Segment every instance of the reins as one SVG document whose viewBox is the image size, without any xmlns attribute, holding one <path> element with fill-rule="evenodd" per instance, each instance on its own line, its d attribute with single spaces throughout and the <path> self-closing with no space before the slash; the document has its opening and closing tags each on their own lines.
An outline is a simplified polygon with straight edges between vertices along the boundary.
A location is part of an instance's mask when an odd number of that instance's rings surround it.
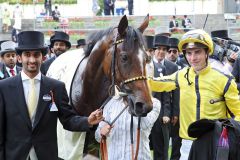
<svg viewBox="0 0 240 160">
<path fill-rule="evenodd" d="M 115 88 L 116 84 L 115 79 L 116 72 L 115 68 L 116 64 L 116 59 L 117 45 L 125 41 L 123 40 L 125 39 L 118 39 L 119 36 L 116 36 L 116 37 L 113 44 L 114 46 L 113 55 L 112 53 L 111 71 L 112 81 L 111 85 L 109 89 L 109 96 L 104 102 L 100 108 L 101 109 L 103 109 L 105 105 L 109 102 L 116 93 Z M 137 137 L 136 151 L 134 156 L 133 136 L 133 115 L 131 115 L 130 133 L 131 135 L 131 144 L 132 160 L 137 160 L 140 142 L 140 127 L 141 117 L 138 117 Z M 101 157 L 102 160 L 108 160 L 108 156 L 106 138 L 107 140 L 106 136 L 102 136 L 100 143 L 100 147 Z M 125 80 L 120 83 L 121 88 L 122 87 L 126 84 L 139 80 L 144 80 L 148 79 L 144 76 L 138 76 L 136 77 L 130 78 Z M 106 121 L 104 122 L 108 123 L 111 127 L 115 122 L 121 115 L 126 109 L 128 106 L 129 105 L 125 105 L 125 106 L 121 111 L 114 119 L 111 123 Z M 119 96 L 123 97 L 128 96 L 128 94 L 123 92 L 118 92 Z"/>
</svg>

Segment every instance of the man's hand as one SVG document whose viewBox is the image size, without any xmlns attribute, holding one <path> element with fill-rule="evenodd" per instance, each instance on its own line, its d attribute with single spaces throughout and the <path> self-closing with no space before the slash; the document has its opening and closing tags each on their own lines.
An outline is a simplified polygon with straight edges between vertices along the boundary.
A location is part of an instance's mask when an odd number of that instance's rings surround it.
<svg viewBox="0 0 240 160">
<path fill-rule="evenodd" d="M 162 121 L 163 119 L 163 124 L 165 124 L 169 122 L 170 120 L 170 118 L 166 116 L 163 116 Z"/>
<path fill-rule="evenodd" d="M 172 116 L 171 122 L 173 125 L 174 126 L 175 126 L 178 120 L 178 116 L 174 116 L 173 118 Z"/>
<path fill-rule="evenodd" d="M 93 125 L 97 124 L 104 119 L 103 117 L 102 110 L 98 109 L 97 110 L 93 112 L 89 115 L 88 120 L 89 125 Z"/>
<path fill-rule="evenodd" d="M 101 136 L 108 136 L 110 132 L 113 127 L 112 127 L 108 124 L 107 124 L 101 128 L 100 131 Z"/>
</svg>

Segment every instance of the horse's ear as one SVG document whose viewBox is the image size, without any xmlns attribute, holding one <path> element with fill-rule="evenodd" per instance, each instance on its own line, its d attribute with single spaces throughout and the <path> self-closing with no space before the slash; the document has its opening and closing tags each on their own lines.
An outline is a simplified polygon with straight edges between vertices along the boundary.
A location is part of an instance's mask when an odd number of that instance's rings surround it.
<svg viewBox="0 0 240 160">
<path fill-rule="evenodd" d="M 148 13 L 146 17 L 145 17 L 143 22 L 139 28 L 137 29 L 141 30 L 139 31 L 143 33 L 148 26 L 149 22 L 149 15 Z"/>
<path fill-rule="evenodd" d="M 118 32 L 122 38 L 122 35 L 123 37 L 126 32 L 126 30 L 128 26 L 128 20 L 126 15 L 124 15 L 121 19 L 118 26 Z"/>
</svg>

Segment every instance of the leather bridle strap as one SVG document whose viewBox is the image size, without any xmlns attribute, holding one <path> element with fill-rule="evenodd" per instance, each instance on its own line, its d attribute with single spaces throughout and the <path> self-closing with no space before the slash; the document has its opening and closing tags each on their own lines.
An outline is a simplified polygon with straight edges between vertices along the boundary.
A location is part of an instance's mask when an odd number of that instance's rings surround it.
<svg viewBox="0 0 240 160">
<path fill-rule="evenodd" d="M 139 149 L 140 141 L 140 129 L 141 117 L 138 117 L 138 121 L 137 134 L 137 138 L 136 151 L 134 156 L 134 150 L 133 135 L 133 115 L 131 115 L 131 122 L 130 126 L 131 142 L 131 146 L 132 160 L 137 160 L 138 158 Z"/>
</svg>

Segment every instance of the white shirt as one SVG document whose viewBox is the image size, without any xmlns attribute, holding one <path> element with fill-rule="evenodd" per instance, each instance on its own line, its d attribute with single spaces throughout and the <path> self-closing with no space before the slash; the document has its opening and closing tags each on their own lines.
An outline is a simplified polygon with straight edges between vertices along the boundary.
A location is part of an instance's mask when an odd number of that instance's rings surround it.
<svg viewBox="0 0 240 160">
<path fill-rule="evenodd" d="M 24 93 L 24 94 L 26 102 L 27 104 L 28 100 L 28 97 L 30 85 L 30 79 L 22 70 L 21 75 L 23 85 Z M 34 82 L 36 86 L 37 102 L 39 98 L 40 88 L 41 74 L 39 71 L 38 75 L 33 78 L 34 80 Z M 26 160 L 30 157 L 31 160 L 38 160 L 34 147 L 32 146 L 30 150 L 29 155 Z M 32 125 L 33 125 L 35 117 L 36 111 L 35 109 L 33 116 L 31 120 L 32 121 Z M 37 107 L 36 108 L 37 110 Z"/>
<path fill-rule="evenodd" d="M 12 73 L 10 72 L 10 68 L 6 66 L 6 69 L 8 73 L 10 76 L 11 77 L 12 77 Z M 17 75 L 16 64 L 13 69 L 15 74 L 16 75 Z"/>
<path fill-rule="evenodd" d="M 107 139 L 107 144 L 108 156 L 109 160 L 131 160 L 131 153 L 130 126 L 131 116 L 127 108 L 120 117 L 116 121 Z M 152 159 L 149 144 L 149 136 L 153 125 L 157 119 L 159 115 L 161 106 L 159 100 L 152 98 L 153 104 L 153 110 L 147 114 L 147 116 L 141 118 L 141 125 L 140 142 L 139 149 L 138 160 L 148 160 Z M 122 99 L 118 99 L 115 97 L 113 97 L 104 108 L 103 112 L 103 116 L 104 116 L 106 121 L 111 122 L 121 111 L 125 106 L 125 105 Z M 135 117 L 133 119 L 134 153 L 135 155 L 136 147 L 136 138 L 138 119 L 139 118 Z M 100 129 L 107 124 L 101 121 L 95 133 L 95 138 L 99 143 L 101 138 L 100 133 Z"/>
</svg>

